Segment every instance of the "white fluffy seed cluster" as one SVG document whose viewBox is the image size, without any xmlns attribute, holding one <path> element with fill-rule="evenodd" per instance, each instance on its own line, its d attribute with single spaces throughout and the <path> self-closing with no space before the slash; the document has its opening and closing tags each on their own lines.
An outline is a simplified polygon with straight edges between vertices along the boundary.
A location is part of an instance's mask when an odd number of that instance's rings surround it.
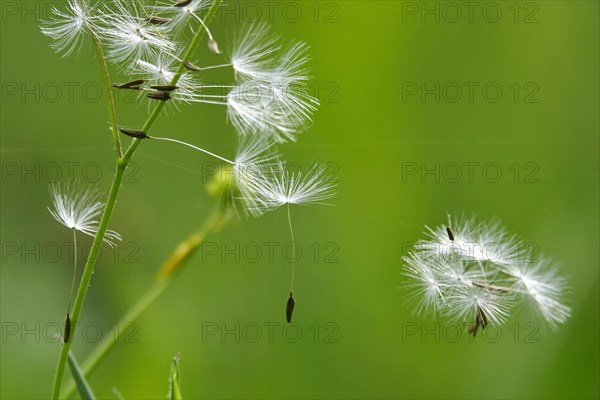
<svg viewBox="0 0 600 400">
<path fill-rule="evenodd" d="M 427 227 L 427 238 L 417 242 L 412 250 L 404 257 L 405 275 L 411 279 L 407 286 L 412 292 L 412 297 L 417 301 L 417 313 L 432 313 L 455 321 L 472 323 L 470 331 L 474 334 L 488 324 L 500 325 L 508 318 L 512 310 L 524 305 L 535 312 L 552 329 L 565 322 L 570 315 L 571 309 L 562 302 L 567 282 L 558 273 L 558 267 L 548 258 L 532 251 L 533 247 L 516 236 L 509 233 L 498 223 L 479 222 L 474 218 L 449 218 L 448 225 L 442 225 L 432 229 Z"/>
<path fill-rule="evenodd" d="M 69 0 L 64 10 L 53 8 L 52 17 L 42 23 L 42 32 L 53 39 L 52 47 L 66 56 L 79 52 L 87 39 L 91 38 L 102 47 L 107 60 L 117 65 L 120 72 L 127 76 L 129 83 L 115 86 L 120 89 L 139 90 L 141 100 L 150 102 L 165 101 L 177 108 L 184 104 L 201 103 L 226 107 L 228 120 L 238 132 L 238 148 L 233 167 L 238 188 L 235 201 L 247 215 L 256 216 L 285 204 L 307 204 L 322 203 L 334 195 L 335 181 L 322 166 L 316 165 L 304 171 L 290 171 L 274 149 L 274 144 L 298 140 L 297 136 L 312 124 L 312 115 L 319 103 L 308 91 L 309 73 L 306 64 L 310 60 L 306 43 L 295 41 L 287 43 L 266 24 L 259 22 L 242 26 L 235 35 L 227 57 L 218 64 L 205 66 L 195 60 L 184 59 L 193 35 L 201 29 L 207 33 L 209 52 L 220 54 L 219 46 L 203 19 L 213 4 L 214 0 L 180 0 L 159 4 L 144 4 L 139 1 L 111 0 L 101 4 L 87 0 Z M 229 84 L 207 85 L 201 79 L 203 71 L 216 68 L 229 68 L 233 73 L 233 81 Z"/>
</svg>

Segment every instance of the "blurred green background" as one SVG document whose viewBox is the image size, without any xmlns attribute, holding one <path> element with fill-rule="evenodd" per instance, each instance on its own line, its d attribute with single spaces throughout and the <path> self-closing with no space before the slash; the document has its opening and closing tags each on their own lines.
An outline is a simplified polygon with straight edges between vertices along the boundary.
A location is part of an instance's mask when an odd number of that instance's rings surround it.
<svg viewBox="0 0 600 400">
<path fill-rule="evenodd" d="M 293 210 L 296 237 L 304 253 L 297 269 L 295 323 L 303 332 L 294 343 L 295 330 L 286 331 L 283 317 L 291 269 L 280 251 L 289 240 L 285 210 L 232 224 L 208 239 L 220 254 L 197 253 L 167 293 L 137 321 L 130 341 L 117 343 L 89 381 L 100 398 L 110 398 L 114 386 L 127 398 L 165 398 L 171 358 L 180 351 L 184 398 L 599 398 L 599 262 L 598 258 L 599 6 L 598 1 L 478 2 L 471 15 L 462 2 L 330 1 L 228 2 L 212 24 L 221 47 L 227 49 L 234 32 L 246 19 L 261 16 L 286 38 L 310 42 L 315 86 L 321 104 L 313 127 L 295 143 L 279 147 L 288 160 L 305 164 L 316 161 L 335 164 L 340 186 L 333 207 L 300 207 Z M 55 178 L 94 181 L 106 193 L 111 179 L 112 151 L 98 69 L 91 51 L 66 59 L 54 54 L 36 19 L 48 15 L 48 2 L 3 1 L 1 34 L 2 256 L 1 279 L 1 397 L 25 399 L 49 397 L 60 345 L 51 336 L 62 323 L 72 274 L 68 244 L 71 235 L 50 217 L 48 186 Z M 424 226 L 444 223 L 448 212 L 476 213 L 484 219 L 495 217 L 561 264 L 570 281 L 569 303 L 574 315 L 556 332 L 528 327 L 529 314 L 517 313 L 499 330 L 471 340 L 464 331 L 457 340 L 433 320 L 416 317 L 403 289 L 401 258 L 409 244 L 423 237 Z M 73 350 L 82 361 L 94 346 L 97 335 L 113 335 L 112 326 L 152 283 L 154 274 L 175 246 L 197 228 L 215 205 L 203 182 L 210 159 L 183 147 L 144 142 L 119 198 L 111 226 L 125 237 L 117 252 L 106 247 L 96 270 L 83 312 L 86 338 L 77 333 Z M 234 152 L 235 135 L 221 107 L 194 105 L 162 117 L 153 132 L 191 142 L 228 156 Z M 136 127 L 144 121 L 147 110 L 119 94 L 118 112 L 121 125 Z M 197 56 L 204 66 L 222 60 L 201 48 Z M 226 81 L 232 77 L 223 71 L 207 75 L 207 80 Z M 480 163 L 470 180 L 464 163 Z M 440 166 L 439 179 L 419 172 Z M 462 178 L 455 180 L 452 166 L 462 165 Z M 257 263 L 253 259 L 252 245 L 264 252 Z M 268 257 L 268 243 L 275 243 L 274 258 Z M 263 334 L 255 341 L 257 325 Z M 418 174 L 406 175 L 416 165 Z"/>
</svg>

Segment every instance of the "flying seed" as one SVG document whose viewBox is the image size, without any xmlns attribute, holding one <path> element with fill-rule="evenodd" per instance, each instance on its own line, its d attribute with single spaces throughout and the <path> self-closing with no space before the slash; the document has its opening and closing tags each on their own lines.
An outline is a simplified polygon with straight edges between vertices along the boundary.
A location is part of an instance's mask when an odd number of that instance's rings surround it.
<svg viewBox="0 0 600 400">
<path fill-rule="evenodd" d="M 119 89 L 131 89 L 138 90 L 141 88 L 138 86 L 142 84 L 146 81 L 143 79 L 139 79 L 120 84 L 113 84 L 112 86 Z"/>
<path fill-rule="evenodd" d="M 183 61 L 183 65 L 188 69 L 192 71 L 200 71 L 201 69 L 201 68 L 188 61 Z"/>
<path fill-rule="evenodd" d="M 155 16 L 150 16 L 145 19 L 148 23 L 155 25 L 162 25 L 169 22 L 172 22 L 172 19 Z"/>
<path fill-rule="evenodd" d="M 190 4 L 192 0 L 179 0 L 172 6 L 177 7 L 184 7 Z"/>
<path fill-rule="evenodd" d="M 448 238 L 452 241 L 456 240 L 455 239 L 454 234 L 452 230 L 448 225 L 446 228 L 446 229 L 448 236 Z"/>
<path fill-rule="evenodd" d="M 65 323 L 64 331 L 64 335 L 63 342 L 67 344 L 70 338 L 71 322 L 69 313 L 67 312 Z"/>
<path fill-rule="evenodd" d="M 134 138 L 140 139 L 151 138 L 144 132 L 139 130 L 135 130 L 126 128 L 120 128 L 121 133 Z"/>
<path fill-rule="evenodd" d="M 164 91 L 158 91 L 154 92 L 151 92 L 147 94 L 147 97 L 153 99 L 162 101 L 166 101 L 170 99 L 171 99 L 171 97 L 169 93 Z"/>
<path fill-rule="evenodd" d="M 151 88 L 159 91 L 170 92 L 175 90 L 178 89 L 178 86 L 172 85 L 152 85 Z"/>
<path fill-rule="evenodd" d="M 290 295 L 287 301 L 286 310 L 286 319 L 289 324 L 291 321 L 293 312 L 296 302 L 293 296 L 293 292 L 290 292 Z"/>
</svg>

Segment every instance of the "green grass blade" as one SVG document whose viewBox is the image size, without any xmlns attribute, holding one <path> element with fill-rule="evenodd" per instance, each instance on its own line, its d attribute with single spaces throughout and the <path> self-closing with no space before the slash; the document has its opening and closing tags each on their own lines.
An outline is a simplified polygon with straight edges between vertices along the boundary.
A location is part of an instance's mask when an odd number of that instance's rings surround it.
<svg viewBox="0 0 600 400">
<path fill-rule="evenodd" d="M 69 352 L 68 357 L 68 364 L 82 400 L 95 400 L 95 397 L 93 393 L 91 388 L 87 382 L 82 371 L 77 362 L 72 352 Z"/>
<path fill-rule="evenodd" d="M 180 380 L 180 375 L 179 360 L 180 356 L 178 353 L 173 359 L 169 379 L 169 400 L 184 400 L 181 393 Z"/>
</svg>

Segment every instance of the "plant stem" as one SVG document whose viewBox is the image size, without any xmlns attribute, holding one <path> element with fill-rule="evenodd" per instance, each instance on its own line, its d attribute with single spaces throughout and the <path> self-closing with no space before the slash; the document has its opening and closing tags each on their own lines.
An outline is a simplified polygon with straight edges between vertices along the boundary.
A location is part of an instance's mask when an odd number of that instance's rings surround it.
<svg viewBox="0 0 600 400">
<path fill-rule="evenodd" d="M 71 317 L 71 337 L 74 338 L 76 327 L 85 299 L 94 269 L 97 257 L 107 229 L 118 195 L 123 179 L 124 173 L 129 161 L 142 140 L 135 139 L 125 154 L 121 156 L 122 152 L 115 109 L 106 62 L 99 38 L 92 31 L 92 37 L 101 68 L 109 105 L 109 111 L 113 133 L 113 140 L 117 157 L 115 172 L 106 204 L 84 269 L 73 308 L 73 313 Z M 52 399 L 59 400 L 64 371 L 72 342 L 70 340 L 62 346 L 56 370 L 52 394 Z M 199 29 L 186 51 L 185 59 L 191 58 L 204 33 L 204 29 Z M 150 130 L 165 104 L 159 103 L 144 125 L 144 131 Z M 208 24 L 216 12 L 222 0 L 215 0 L 207 14 L 206 23 Z M 185 67 L 182 63 L 173 79 L 173 85 L 177 83 Z"/>
<path fill-rule="evenodd" d="M 158 273 L 154 284 L 123 316 L 117 323 L 115 334 L 105 336 L 82 364 L 82 369 L 86 377 L 93 372 L 109 351 L 113 344 L 117 343 L 127 331 L 132 323 L 160 297 L 176 278 L 174 272 L 180 270 L 185 261 L 202 245 L 208 236 L 218 230 L 227 222 L 230 211 L 218 206 L 216 210 L 208 217 L 200 229 L 189 237 L 177 247 L 169 258 L 162 266 Z M 75 389 L 74 383 L 70 382 L 65 389 L 66 397 L 70 396 Z"/>
<path fill-rule="evenodd" d="M 76 296 L 71 317 L 71 338 L 73 338 L 79 318 L 92 276 L 97 257 L 109 223 L 123 178 L 125 169 L 125 164 L 117 163 L 113 180 L 107 201 L 99 224 L 98 231 L 94 239 L 84 270 Z M 54 399 L 59 399 L 62 380 L 70 348 L 73 341 L 72 339 L 62 345 L 55 376 L 52 397 Z"/>
<path fill-rule="evenodd" d="M 113 139 L 113 143 L 115 150 L 117 159 L 122 158 L 122 150 L 121 146 L 115 106 L 113 94 L 111 87 L 110 78 L 103 49 L 100 41 L 96 34 L 92 32 L 91 36 L 93 41 L 102 74 L 104 87 L 106 93 L 108 106 L 109 115 L 111 126 Z"/>
<path fill-rule="evenodd" d="M 295 275 L 296 253 L 296 246 L 294 234 L 292 226 L 292 225 L 290 205 L 288 202 L 287 206 L 288 220 L 291 236 L 292 244 L 292 253 L 293 251 L 292 260 L 292 269 L 291 280 L 290 293 L 294 292 L 293 291 Z"/>
</svg>

